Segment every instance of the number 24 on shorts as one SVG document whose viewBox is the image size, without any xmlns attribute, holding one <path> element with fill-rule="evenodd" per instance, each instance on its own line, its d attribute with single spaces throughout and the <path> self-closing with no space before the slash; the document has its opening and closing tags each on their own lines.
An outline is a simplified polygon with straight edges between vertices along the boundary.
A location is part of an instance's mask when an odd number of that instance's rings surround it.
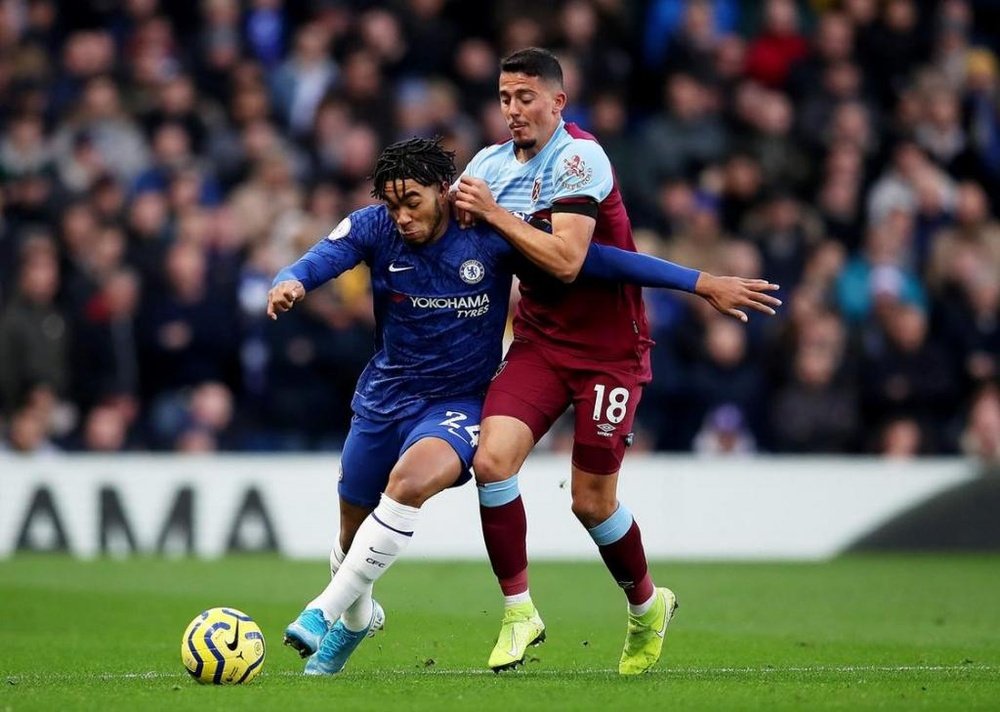
<svg viewBox="0 0 1000 712">
<path fill-rule="evenodd" d="M 458 432 L 458 428 L 463 427 L 459 424 L 469 418 L 466 414 L 456 411 L 449 411 L 446 411 L 446 419 L 438 424 L 445 427 L 454 435 L 461 437 Z M 469 436 L 469 442 L 472 447 L 476 447 L 478 443 L 478 439 L 480 428 L 480 424 L 474 424 L 463 428 Z"/>
</svg>

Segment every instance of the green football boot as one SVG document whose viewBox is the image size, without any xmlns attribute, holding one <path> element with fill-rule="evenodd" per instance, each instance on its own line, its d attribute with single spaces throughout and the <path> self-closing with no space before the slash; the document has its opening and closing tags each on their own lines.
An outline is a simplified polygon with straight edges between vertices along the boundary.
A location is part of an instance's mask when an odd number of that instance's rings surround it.
<svg viewBox="0 0 1000 712">
<path fill-rule="evenodd" d="M 531 601 L 506 608 L 497 642 L 489 658 L 488 666 L 496 672 L 512 669 L 523 663 L 526 647 L 540 645 L 545 639 L 545 627 L 533 603 Z"/>
<path fill-rule="evenodd" d="M 678 606 L 675 594 L 669 588 L 656 588 L 654 604 L 645 614 L 637 616 L 630 613 L 628 617 L 628 625 L 625 643 L 619 664 L 619 673 L 623 675 L 636 675 L 648 671 L 660 657 L 667 627 Z"/>
</svg>

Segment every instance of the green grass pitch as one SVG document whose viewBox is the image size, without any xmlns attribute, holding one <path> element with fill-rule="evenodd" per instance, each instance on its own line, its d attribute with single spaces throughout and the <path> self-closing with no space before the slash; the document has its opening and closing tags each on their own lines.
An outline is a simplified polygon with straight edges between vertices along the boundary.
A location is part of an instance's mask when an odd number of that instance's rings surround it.
<svg viewBox="0 0 1000 712">
<path fill-rule="evenodd" d="M 652 674 L 622 680 L 615 672 L 626 620 L 621 596 L 599 563 L 534 563 L 531 591 L 548 627 L 549 642 L 530 651 L 528 664 L 520 671 L 497 676 L 483 668 L 500 620 L 499 597 L 487 563 L 400 562 L 376 588 L 388 616 L 386 631 L 363 644 L 344 673 L 333 679 L 303 678 L 299 658 L 281 645 L 281 630 L 325 579 L 325 564 L 256 557 L 206 561 L 142 560 L 79 562 L 57 557 L 21 557 L 0 564 L 0 710 L 50 709 L 291 710 L 462 710 L 785 709 L 1000 709 L 1000 556 L 863 556 L 818 564 L 662 562 L 653 567 L 655 579 L 677 591 L 681 606 L 668 634 L 664 657 Z M 232 605 L 252 614 L 264 630 L 269 650 L 261 677 L 245 687 L 201 687 L 185 673 L 179 659 L 180 636 L 189 620 L 203 608 Z"/>
</svg>

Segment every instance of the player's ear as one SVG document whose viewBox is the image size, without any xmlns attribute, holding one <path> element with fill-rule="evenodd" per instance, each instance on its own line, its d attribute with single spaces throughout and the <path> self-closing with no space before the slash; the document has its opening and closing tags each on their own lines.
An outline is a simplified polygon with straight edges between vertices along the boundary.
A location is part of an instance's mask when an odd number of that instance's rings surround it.
<svg viewBox="0 0 1000 712">
<path fill-rule="evenodd" d="M 561 112 L 565 107 L 567 103 L 567 95 L 562 87 L 557 87 L 554 96 L 554 113 Z"/>
</svg>

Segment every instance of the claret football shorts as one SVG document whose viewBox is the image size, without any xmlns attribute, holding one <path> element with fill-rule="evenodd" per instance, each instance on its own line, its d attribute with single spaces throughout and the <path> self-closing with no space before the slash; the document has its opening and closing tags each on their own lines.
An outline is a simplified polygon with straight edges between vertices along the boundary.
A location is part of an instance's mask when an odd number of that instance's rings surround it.
<svg viewBox="0 0 1000 712">
<path fill-rule="evenodd" d="M 641 363 L 598 362 L 578 360 L 565 352 L 548 349 L 533 342 L 515 339 L 490 386 L 482 412 L 483 418 L 498 415 L 513 417 L 525 423 L 531 430 L 536 443 L 571 404 L 575 407 L 573 465 L 584 471 L 595 474 L 615 474 L 620 468 L 625 450 L 631 443 L 635 414 L 646 379 Z"/>
</svg>

